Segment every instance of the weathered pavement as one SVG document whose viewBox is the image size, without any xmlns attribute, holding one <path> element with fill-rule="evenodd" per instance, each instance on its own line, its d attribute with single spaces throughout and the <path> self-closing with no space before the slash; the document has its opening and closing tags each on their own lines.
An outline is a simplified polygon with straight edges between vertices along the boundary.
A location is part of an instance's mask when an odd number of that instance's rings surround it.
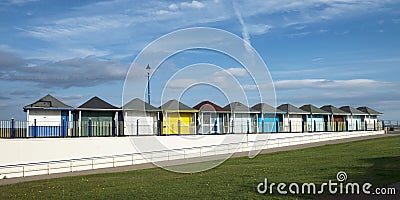
<svg viewBox="0 0 400 200">
<path fill-rule="evenodd" d="M 76 176 L 96 174 L 120 172 L 138 170 L 156 168 L 157 166 L 151 163 L 140 164 L 120 167 L 98 169 L 81 171 L 43 175 L 23 177 L 16 178 L 4 179 L 0 180 L 0 185 L 15 184 L 15 183 L 31 181 L 49 179 L 63 177 Z M 314 143 L 295 145 L 275 148 L 265 149 L 260 152 L 262 154 L 284 151 L 294 150 L 320 146 L 358 141 L 370 139 L 387 137 L 400 135 L 400 130 L 395 132 L 390 132 L 386 134 L 375 135 L 350 138 L 335 140 L 318 142 Z M 207 156 L 195 158 L 180 159 L 171 161 L 159 162 L 160 165 L 165 166 L 170 166 L 204 162 L 219 160 L 223 160 L 228 156 L 221 154 L 221 155 Z M 245 157 L 249 155 L 249 152 L 240 152 L 232 154 L 231 158 Z"/>
</svg>

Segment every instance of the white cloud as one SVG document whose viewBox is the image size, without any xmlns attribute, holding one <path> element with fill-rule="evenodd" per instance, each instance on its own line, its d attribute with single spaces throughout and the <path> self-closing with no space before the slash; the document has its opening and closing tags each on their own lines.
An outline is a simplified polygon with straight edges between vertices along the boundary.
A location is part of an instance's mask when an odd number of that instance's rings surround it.
<svg viewBox="0 0 400 200">
<path fill-rule="evenodd" d="M 142 23 L 151 24 L 155 21 L 157 28 L 139 32 L 147 37 L 149 31 L 161 30 L 164 32 L 180 28 L 196 25 L 200 23 L 207 23 L 228 20 L 237 17 L 242 27 L 242 37 L 250 44 L 252 34 L 263 34 L 269 31 L 272 27 L 277 28 L 283 28 L 294 25 L 298 27 L 302 27 L 306 24 L 337 17 L 344 17 L 346 12 L 350 14 L 361 13 L 364 11 L 377 9 L 386 3 L 390 3 L 392 1 L 384 1 L 372 0 L 368 1 L 356 0 L 343 1 L 331 0 L 321 0 L 301 1 L 295 2 L 287 0 L 283 0 L 278 2 L 274 1 L 257 0 L 234 6 L 234 11 L 232 14 L 232 3 L 228 1 L 190 1 L 178 3 L 151 2 L 140 4 L 135 4 L 130 1 L 124 0 L 106 2 L 92 3 L 65 13 L 66 18 L 56 19 L 47 19 L 43 22 L 29 27 L 18 27 L 22 30 L 37 38 L 54 41 L 58 39 L 70 36 L 78 36 L 94 33 L 100 37 L 124 33 L 137 34 L 137 30 Z M 268 24 L 268 17 L 265 22 L 261 23 L 252 20 L 250 17 L 260 14 L 279 14 L 285 12 L 284 19 L 272 18 Z M 115 14 L 116 10 L 120 11 L 121 14 Z M 130 9 L 133 5 L 137 9 Z"/>
<path fill-rule="evenodd" d="M 40 1 L 38 0 L 7 0 L 1 3 L 0 4 L 16 5 L 18 6 L 33 2 Z"/>
<path fill-rule="evenodd" d="M 171 4 L 167 7 L 171 10 L 177 10 L 178 8 L 178 7 L 174 2 L 173 4 Z"/>
<path fill-rule="evenodd" d="M 324 60 L 324 58 L 320 57 L 316 57 L 318 58 L 314 58 L 310 61 L 316 62 Z"/>
<path fill-rule="evenodd" d="M 257 35 L 261 35 L 267 33 L 272 27 L 272 26 L 264 24 L 248 24 L 247 26 L 249 34 Z"/>
<path fill-rule="evenodd" d="M 0 73 L 0 80 L 13 81 L 21 81 L 35 83 L 44 88 L 67 88 L 75 86 L 86 87 L 107 83 L 118 80 L 122 81 L 126 74 L 128 67 L 123 65 L 117 61 L 100 59 L 92 57 L 78 58 L 69 59 L 53 62 L 49 61 L 39 64 L 34 64 L 30 62 L 30 60 L 23 59 L 9 53 L 0 52 L 0 66 L 2 66 Z"/>
<path fill-rule="evenodd" d="M 219 71 L 214 73 L 214 75 L 212 76 L 219 77 L 224 76 L 228 76 L 232 75 L 236 77 L 243 77 L 248 76 L 248 71 L 247 73 L 246 69 L 242 68 L 227 68 L 229 69 Z"/>
<path fill-rule="evenodd" d="M 157 15 L 162 15 L 172 13 L 170 11 L 164 10 L 159 10 L 155 12 Z"/>
<path fill-rule="evenodd" d="M 47 24 L 34 27 L 30 29 L 19 28 L 24 31 L 35 37 L 47 40 L 57 40 L 64 37 L 76 35 L 89 32 L 96 32 L 110 30 L 114 30 L 115 28 L 119 28 L 127 26 L 134 21 L 126 15 L 95 15 L 97 16 L 80 17 L 76 17 L 66 18 L 47 23 Z"/>
<path fill-rule="evenodd" d="M 182 7 L 197 8 L 197 9 L 205 7 L 205 4 L 201 2 L 194 0 L 191 2 L 183 2 L 180 4 Z"/>
</svg>

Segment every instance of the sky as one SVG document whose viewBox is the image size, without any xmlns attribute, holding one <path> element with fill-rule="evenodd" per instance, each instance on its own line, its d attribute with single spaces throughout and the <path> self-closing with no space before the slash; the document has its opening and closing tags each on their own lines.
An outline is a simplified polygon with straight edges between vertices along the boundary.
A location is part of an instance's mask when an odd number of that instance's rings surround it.
<svg viewBox="0 0 400 200">
<path fill-rule="evenodd" d="M 118 107 L 123 104 L 123 92 L 135 90 L 135 86 L 125 84 L 125 78 L 146 79 L 145 63 L 132 64 L 149 44 L 166 34 L 186 28 L 199 27 L 208 27 L 227 31 L 244 40 L 243 47 L 230 48 L 242 57 L 252 59 L 246 55 L 246 50 L 254 49 L 267 66 L 257 65 L 258 70 L 248 73 L 246 66 L 224 53 L 207 49 L 190 49 L 166 58 L 159 66 L 154 66 L 151 56 L 146 58 L 152 63 L 151 92 L 152 104 L 158 106 L 166 99 L 174 97 L 169 95 L 175 91 L 183 103 L 192 106 L 204 100 L 210 100 L 222 106 L 244 95 L 248 105 L 252 106 L 259 101 L 251 74 L 262 75 L 265 86 L 272 80 L 275 90 L 259 88 L 271 97 L 267 102 L 273 104 L 276 96 L 276 106 L 285 103 L 290 103 L 298 107 L 308 103 L 319 107 L 329 104 L 339 107 L 349 105 L 354 107 L 368 106 L 384 113 L 382 119 L 400 120 L 400 92 L 399 88 L 400 60 L 400 2 L 393 0 L 341 0 L 271 1 L 267 0 L 241 1 L 208 0 L 168 1 L 140 1 L 120 0 L 102 1 L 82 0 L 78 1 L 26 0 L 1 0 L 0 5 L 0 103 L 0 120 L 15 119 L 24 120 L 25 116 L 22 107 L 50 94 L 69 105 L 77 107 L 95 95 Z M 177 41 L 173 40 L 167 45 L 189 44 L 205 38 L 207 45 L 218 45 L 224 39 L 203 34 L 192 34 Z M 200 84 L 190 87 L 196 81 L 214 84 Z M 237 79 L 228 81 L 228 75 Z M 244 87 L 244 92 L 236 89 Z M 214 85 L 222 84 L 219 89 Z M 225 47 L 231 44 L 224 43 Z"/>
</svg>

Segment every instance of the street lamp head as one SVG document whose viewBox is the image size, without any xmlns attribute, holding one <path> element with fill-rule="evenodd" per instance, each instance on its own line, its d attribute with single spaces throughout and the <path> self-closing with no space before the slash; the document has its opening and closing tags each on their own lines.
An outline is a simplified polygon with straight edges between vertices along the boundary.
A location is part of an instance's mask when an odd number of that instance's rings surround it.
<svg viewBox="0 0 400 200">
<path fill-rule="evenodd" d="M 149 63 L 146 68 L 147 73 L 149 74 L 151 69 L 149 65 Z"/>
</svg>

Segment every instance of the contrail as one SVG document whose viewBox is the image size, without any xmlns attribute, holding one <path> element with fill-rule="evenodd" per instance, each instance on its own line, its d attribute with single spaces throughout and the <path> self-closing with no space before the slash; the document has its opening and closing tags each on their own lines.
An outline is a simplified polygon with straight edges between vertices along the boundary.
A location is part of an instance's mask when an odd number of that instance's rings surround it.
<svg viewBox="0 0 400 200">
<path fill-rule="evenodd" d="M 235 14 L 239 21 L 242 27 L 242 35 L 243 39 L 249 44 L 244 43 L 246 50 L 251 51 L 251 49 L 249 45 L 251 45 L 250 36 L 247 28 L 245 23 L 244 22 L 243 18 L 239 10 L 237 7 L 235 2 L 233 2 L 233 7 Z"/>
</svg>

